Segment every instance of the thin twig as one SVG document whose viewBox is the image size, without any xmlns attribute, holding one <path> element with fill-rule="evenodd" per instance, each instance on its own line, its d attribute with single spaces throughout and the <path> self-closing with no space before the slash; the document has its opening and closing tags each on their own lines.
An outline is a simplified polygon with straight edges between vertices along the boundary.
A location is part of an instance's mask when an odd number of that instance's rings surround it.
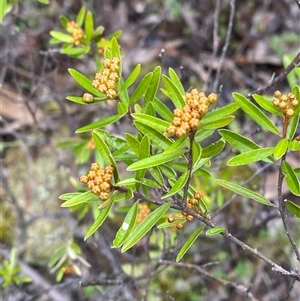
<svg viewBox="0 0 300 301">
<path fill-rule="evenodd" d="M 240 293 L 252 301 L 258 301 L 247 288 L 243 285 L 232 282 L 216 277 L 198 265 L 191 264 L 180 262 L 175 262 L 166 260 L 162 260 L 161 259 L 160 264 L 170 265 L 178 267 L 181 267 L 189 269 L 194 269 L 196 270 L 201 274 L 216 281 L 222 285 L 225 286 L 233 288 L 239 293 Z"/>
<path fill-rule="evenodd" d="M 271 266 L 273 271 L 277 272 L 283 275 L 288 276 L 300 282 L 300 273 L 293 271 L 289 271 L 285 269 L 258 251 L 258 250 L 251 247 L 240 240 L 234 236 L 226 230 L 224 232 L 220 233 L 222 236 L 240 246 L 244 250 L 246 250 L 267 263 Z M 171 205 L 171 207 L 180 211 L 184 211 L 205 224 L 211 228 L 216 228 L 217 226 L 216 224 L 200 215 L 186 206 L 185 204 L 176 202 Z M 156 204 L 156 205 L 160 206 L 166 202 L 159 200 L 154 200 L 147 197 L 139 191 L 134 192 L 134 196 L 142 200 L 147 202 Z"/>
<path fill-rule="evenodd" d="M 219 90 L 218 87 L 220 78 L 220 74 L 223 66 L 227 50 L 228 50 L 229 45 L 232 31 L 233 25 L 233 21 L 235 13 L 235 0 L 231 0 L 230 3 L 230 13 L 228 27 L 225 40 L 225 43 L 222 49 L 221 57 L 220 58 L 220 62 L 218 67 L 216 77 L 213 86 L 212 91 L 215 92 Z"/>
<path fill-rule="evenodd" d="M 251 97 L 252 95 L 257 93 L 260 94 L 275 86 L 279 83 L 286 78 L 286 77 L 295 67 L 299 66 L 300 62 L 300 51 L 295 57 L 291 63 L 277 76 L 275 78 L 274 74 L 271 79 L 266 85 L 262 86 L 261 86 L 257 89 L 249 93 L 248 96 Z"/>
</svg>

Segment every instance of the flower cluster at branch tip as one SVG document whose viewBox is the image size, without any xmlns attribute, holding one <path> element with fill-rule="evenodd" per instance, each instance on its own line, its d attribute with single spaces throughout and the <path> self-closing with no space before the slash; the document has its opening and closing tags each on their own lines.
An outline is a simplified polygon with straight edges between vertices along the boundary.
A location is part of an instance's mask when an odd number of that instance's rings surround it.
<svg viewBox="0 0 300 301">
<path fill-rule="evenodd" d="M 112 187 L 111 186 L 112 175 L 114 168 L 111 166 L 106 166 L 104 169 L 100 168 L 99 164 L 97 163 L 92 163 L 89 171 L 87 175 L 81 175 L 79 179 L 81 183 L 86 184 L 91 191 L 99 197 L 102 201 L 106 201 L 109 197 L 109 193 L 110 193 Z"/>
<path fill-rule="evenodd" d="M 294 114 L 294 109 L 298 104 L 299 103 L 296 97 L 293 93 L 283 94 L 278 90 L 276 90 L 273 95 L 274 96 L 273 103 L 274 105 L 280 109 L 283 113 L 285 115 L 288 117 L 292 117 Z"/>
<path fill-rule="evenodd" d="M 139 203 L 138 206 L 138 208 L 137 223 L 139 223 L 145 219 L 150 213 L 151 211 L 149 207 L 146 203 Z"/>
<path fill-rule="evenodd" d="M 96 73 L 95 78 L 92 83 L 92 86 L 98 90 L 100 92 L 106 95 L 108 99 L 114 99 L 117 95 L 117 83 L 120 77 L 118 72 L 119 70 L 120 63 L 120 59 L 117 57 L 115 57 L 111 59 L 104 59 L 103 62 L 104 69 L 100 73 Z"/>
<path fill-rule="evenodd" d="M 72 44 L 77 45 L 75 46 L 81 45 L 84 37 L 84 32 L 82 28 L 74 21 L 69 21 L 67 24 L 67 31 L 71 33 L 72 35 Z"/>
<path fill-rule="evenodd" d="M 194 197 L 191 198 L 186 200 L 186 206 L 200 215 L 210 220 L 210 216 L 207 211 L 204 209 L 202 197 L 205 195 L 205 192 L 200 190 L 195 193 Z M 194 220 L 193 216 L 182 210 L 181 215 L 177 214 L 173 216 L 169 216 L 167 220 L 170 223 L 180 219 L 185 218 L 185 220 L 176 224 L 176 229 L 180 230 L 184 227 L 183 226 L 186 221 L 190 222 Z"/>
<path fill-rule="evenodd" d="M 218 98 L 217 94 L 212 93 L 206 96 L 204 92 L 200 92 L 196 89 L 194 89 L 190 92 L 185 94 L 184 98 L 186 103 L 186 105 L 181 109 L 178 108 L 173 111 L 174 117 L 171 124 L 167 129 L 166 136 L 171 136 L 175 135 L 179 137 L 183 136 L 189 133 L 189 132 L 197 129 L 200 123 L 200 121 L 207 112 L 211 104 L 216 102 Z"/>
</svg>

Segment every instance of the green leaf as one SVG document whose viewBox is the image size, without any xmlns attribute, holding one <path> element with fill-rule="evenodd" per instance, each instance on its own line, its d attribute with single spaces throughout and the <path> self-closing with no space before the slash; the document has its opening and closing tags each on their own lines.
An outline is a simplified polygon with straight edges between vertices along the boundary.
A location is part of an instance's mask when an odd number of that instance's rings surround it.
<svg viewBox="0 0 300 301">
<path fill-rule="evenodd" d="M 132 135 L 128 133 L 125 134 L 125 135 L 127 143 L 129 144 L 131 149 L 133 150 L 136 155 L 138 155 L 140 146 L 140 143 L 137 138 L 136 138 Z"/>
<path fill-rule="evenodd" d="M 135 125 L 138 130 L 145 135 L 148 135 L 149 139 L 154 143 L 163 149 L 167 149 L 172 143 L 170 139 L 156 130 L 150 127 L 140 123 L 136 121 L 137 122 L 134 122 Z"/>
<path fill-rule="evenodd" d="M 181 248 L 176 257 L 176 262 L 180 261 L 181 259 L 190 248 L 193 244 L 195 241 L 199 236 L 205 227 L 205 224 L 203 224 L 195 230 L 192 234 L 187 240 Z"/>
<path fill-rule="evenodd" d="M 143 109 L 143 113 L 146 110 L 150 102 L 152 102 L 155 96 L 159 85 L 161 73 L 161 67 L 159 66 L 157 66 L 154 70 L 152 74 L 152 77 L 147 90 L 144 97 Z"/>
<path fill-rule="evenodd" d="M 294 140 L 290 142 L 288 148 L 290 149 L 288 150 L 295 151 L 299 151 L 300 149 L 300 142 L 296 140 Z"/>
<path fill-rule="evenodd" d="M 180 148 L 187 140 L 187 136 L 182 136 L 169 146 L 163 153 L 166 154 L 171 152 L 175 150 Z"/>
<path fill-rule="evenodd" d="M 169 122 L 171 122 L 173 119 L 173 115 L 170 109 L 160 100 L 156 97 L 155 97 L 153 101 L 153 105 L 155 109 L 156 112 L 164 119 Z"/>
<path fill-rule="evenodd" d="M 299 218 L 300 218 L 300 206 L 291 201 L 287 200 L 285 200 L 285 205 L 288 211 L 294 215 L 295 216 Z"/>
<path fill-rule="evenodd" d="M 84 239 L 85 240 L 95 233 L 103 223 L 108 215 L 111 209 L 114 202 L 114 194 L 110 199 L 105 202 L 109 202 L 109 205 L 105 207 L 105 208 L 101 210 L 98 216 L 91 227 L 90 227 L 85 236 Z"/>
<path fill-rule="evenodd" d="M 69 20 L 66 16 L 62 15 L 59 17 L 59 19 L 60 23 L 63 28 L 66 29 L 67 25 L 69 21 Z"/>
<path fill-rule="evenodd" d="M 114 176 L 115 183 L 119 181 L 119 178 L 117 166 L 115 161 L 108 147 L 97 131 L 94 131 L 93 134 L 93 139 L 95 143 L 97 149 L 100 153 L 105 163 L 114 167 L 114 172 L 113 170 Z"/>
<path fill-rule="evenodd" d="M 172 222 L 171 223 L 167 221 L 162 223 L 157 226 L 158 229 L 173 227 L 180 223 L 182 223 L 186 221 L 186 219 L 184 218 L 179 218 L 177 219 Z"/>
<path fill-rule="evenodd" d="M 208 146 L 203 149 L 202 152 L 201 158 L 203 159 L 206 158 L 210 158 L 217 155 L 218 154 L 223 150 L 225 146 L 225 142 L 222 140 L 217 140 L 219 141 L 215 142 Z"/>
<path fill-rule="evenodd" d="M 123 84 L 118 90 L 119 90 L 119 94 L 120 93 L 125 90 L 127 89 L 134 83 L 140 72 L 141 66 L 139 63 L 134 69 L 132 72 Z"/>
<path fill-rule="evenodd" d="M 70 68 L 68 70 L 71 75 L 77 82 L 80 85 L 86 90 L 91 93 L 102 98 L 106 96 L 105 95 L 101 93 L 96 89 L 92 86 L 92 81 L 90 80 L 82 74 L 74 69 Z"/>
<path fill-rule="evenodd" d="M 152 78 L 152 73 L 147 73 L 140 82 L 130 98 L 130 100 L 129 104 L 131 105 L 133 104 L 137 101 L 144 95 L 148 88 L 150 82 Z"/>
<path fill-rule="evenodd" d="M 127 213 L 122 224 L 122 225 L 116 234 L 114 241 L 113 239 L 113 244 L 112 248 L 114 248 L 121 247 L 134 227 L 138 211 L 138 202 L 135 202 Z"/>
<path fill-rule="evenodd" d="M 180 92 L 176 85 L 172 82 L 172 80 L 165 75 L 163 75 L 162 78 L 162 80 L 165 86 L 168 93 L 167 94 L 167 95 L 171 100 L 176 108 L 181 108 L 185 106 L 186 104 L 186 103 L 183 96 Z M 162 90 L 163 92 L 165 91 L 163 90 Z"/>
<path fill-rule="evenodd" d="M 67 45 L 67 43 L 61 50 L 61 52 L 62 54 L 66 54 L 70 56 L 79 58 L 84 54 L 89 52 L 90 50 L 90 46 L 88 45 L 82 45 L 74 47 L 72 46 L 74 45 Z M 102 96 L 103 98 L 103 93 Z"/>
<path fill-rule="evenodd" d="M 103 26 L 98 26 L 95 30 L 93 34 L 93 37 L 91 38 L 95 38 L 103 34 L 103 33 L 105 29 Z M 98 41 L 97 45 L 99 46 L 98 43 L 100 44 L 101 43 L 101 39 L 99 43 Z"/>
<path fill-rule="evenodd" d="M 119 120 L 120 118 L 119 116 L 115 115 L 102 119 L 77 129 L 75 133 L 81 133 L 97 129 L 99 129 L 107 125 L 112 124 Z"/>
<path fill-rule="evenodd" d="M 142 178 L 140 181 L 141 184 L 149 187 L 156 188 L 161 186 L 161 185 L 157 183 L 157 182 L 147 178 Z"/>
<path fill-rule="evenodd" d="M 149 114 L 139 113 L 132 113 L 131 115 L 133 118 L 135 120 L 156 130 L 157 131 L 161 132 L 165 132 L 169 124 L 168 122 L 153 116 L 147 115 Z"/>
<path fill-rule="evenodd" d="M 220 119 L 215 119 L 217 120 L 206 122 L 203 118 L 200 123 L 200 129 L 215 129 L 219 128 L 224 127 L 231 123 L 235 117 L 233 116 L 228 116 Z"/>
<path fill-rule="evenodd" d="M 111 45 L 112 57 L 119 57 L 117 58 L 121 59 L 120 47 L 118 43 L 116 38 L 114 36 L 111 40 Z M 121 64 L 120 67 L 121 69 Z"/>
<path fill-rule="evenodd" d="M 240 108 L 250 117 L 258 124 L 263 128 L 264 128 L 273 133 L 280 136 L 281 135 L 278 129 L 277 128 L 269 118 L 258 108 L 253 104 L 244 96 L 238 93 L 233 93 L 233 97 L 235 101 L 239 104 Z"/>
<path fill-rule="evenodd" d="M 80 9 L 80 10 L 78 14 L 76 19 L 76 23 L 81 27 L 83 24 L 86 10 L 84 6 Z"/>
<path fill-rule="evenodd" d="M 292 167 L 285 161 L 283 161 L 282 164 L 282 171 L 285 176 L 285 180 L 288 187 L 293 194 L 299 196 L 300 194 L 300 184 L 296 174 Z"/>
<path fill-rule="evenodd" d="M 241 135 L 229 130 L 223 129 L 222 129 L 218 131 L 219 133 L 225 141 L 234 147 L 243 152 L 246 152 L 252 150 L 258 149 L 261 147 L 255 143 L 251 140 Z M 263 161 L 270 163 L 276 163 L 275 159 L 269 158 L 265 158 L 267 159 L 263 159 Z"/>
<path fill-rule="evenodd" d="M 210 229 L 206 231 L 206 235 L 209 236 L 211 236 L 222 233 L 223 232 L 227 230 L 223 227 L 213 227 L 215 228 L 210 228 Z"/>
<path fill-rule="evenodd" d="M 202 141 L 207 138 L 211 136 L 214 132 L 215 131 L 211 129 L 205 130 L 206 129 L 202 129 L 197 131 L 195 137 L 195 141 L 198 142 Z"/>
<path fill-rule="evenodd" d="M 169 203 L 165 203 L 151 213 L 132 231 L 131 232 L 125 241 L 121 251 L 123 253 L 125 252 L 137 243 L 142 237 L 148 233 L 157 222 L 165 213 L 170 207 L 172 205 Z"/>
<path fill-rule="evenodd" d="M 117 108 L 118 112 L 118 114 L 119 118 L 123 117 L 128 111 L 128 105 L 127 107 L 126 103 L 122 102 L 118 102 Z"/>
<path fill-rule="evenodd" d="M 150 155 L 150 145 L 148 136 L 147 135 L 143 137 L 140 144 L 138 158 L 139 161 L 143 159 L 148 158 Z M 135 177 L 138 181 L 145 176 L 146 172 L 146 169 L 140 169 L 136 171 L 135 176 Z M 138 183 L 137 185 L 137 189 L 139 187 Z"/>
<path fill-rule="evenodd" d="M 188 179 L 189 173 L 188 171 L 187 171 L 183 173 L 175 183 L 171 189 L 163 196 L 162 195 L 161 199 L 165 199 L 175 194 L 184 187 Z"/>
<path fill-rule="evenodd" d="M 94 24 L 93 15 L 89 10 L 86 15 L 85 22 L 85 37 L 88 42 L 90 42 L 92 38 L 94 29 Z"/>
<path fill-rule="evenodd" d="M 58 198 L 62 200 L 69 200 L 73 198 L 82 194 L 81 192 L 73 192 L 71 193 L 66 193 L 59 196 Z"/>
<path fill-rule="evenodd" d="M 202 120 L 203 123 L 207 123 L 212 122 L 215 120 L 221 119 L 233 113 L 238 109 L 239 109 L 239 106 L 236 102 L 232 103 L 217 109 L 210 112 L 206 113 Z"/>
<path fill-rule="evenodd" d="M 170 67 L 168 71 L 169 71 L 169 76 L 171 80 L 175 85 L 181 94 L 182 95 L 186 94 L 185 93 L 185 91 L 180 79 L 174 70 Z"/>
<path fill-rule="evenodd" d="M 217 184 L 226 188 L 238 194 L 254 200 L 265 205 L 272 206 L 274 205 L 267 199 L 259 194 L 248 189 L 244 187 L 237 184 L 233 183 L 220 179 L 214 179 Z"/>
<path fill-rule="evenodd" d="M 202 154 L 202 150 L 203 150 L 200 145 L 200 144 L 195 141 L 193 141 L 192 149 L 193 153 L 191 154 L 193 155 L 192 162 L 194 167 L 201 158 Z"/>
<path fill-rule="evenodd" d="M 83 101 L 83 97 L 73 96 L 67 96 L 66 99 L 79 104 L 84 105 L 90 105 L 99 103 L 104 101 L 105 99 L 106 101 L 106 97 L 102 98 L 98 98 L 94 99 L 92 103 L 87 103 Z"/>
<path fill-rule="evenodd" d="M 66 201 L 62 204 L 61 203 L 61 207 L 68 207 L 75 206 L 80 204 L 85 203 L 89 201 L 93 198 L 95 197 L 95 193 L 94 195 L 91 191 L 87 191 L 87 192 L 82 193 L 79 195 L 75 196 L 72 198 Z"/>
<path fill-rule="evenodd" d="M 242 153 L 231 158 L 227 163 L 228 166 L 233 166 L 244 165 L 259 161 L 264 159 L 268 157 L 274 153 L 274 147 L 265 147 L 267 148 L 262 148 Z"/>
<path fill-rule="evenodd" d="M 68 43 L 72 43 L 72 41 L 73 39 L 71 35 L 67 34 L 57 31 L 50 31 L 50 35 L 54 38 L 60 41 L 61 42 Z"/>
<path fill-rule="evenodd" d="M 148 168 L 160 165 L 171 161 L 176 158 L 180 157 L 181 155 L 185 153 L 185 150 L 183 150 L 179 149 L 167 154 L 163 154 L 163 153 L 155 155 L 150 157 L 136 162 L 128 166 L 127 170 L 129 171 L 133 171 L 141 169 Z"/>
<path fill-rule="evenodd" d="M 265 110 L 272 114 L 277 115 L 282 117 L 283 115 L 282 111 L 273 104 L 272 101 L 269 100 L 264 96 L 257 94 L 253 94 L 252 96 L 257 103 Z"/>
<path fill-rule="evenodd" d="M 286 138 L 280 140 L 279 141 L 276 145 L 274 149 L 274 158 L 277 160 L 283 156 L 286 152 L 288 148 L 289 142 L 290 141 Z"/>
</svg>

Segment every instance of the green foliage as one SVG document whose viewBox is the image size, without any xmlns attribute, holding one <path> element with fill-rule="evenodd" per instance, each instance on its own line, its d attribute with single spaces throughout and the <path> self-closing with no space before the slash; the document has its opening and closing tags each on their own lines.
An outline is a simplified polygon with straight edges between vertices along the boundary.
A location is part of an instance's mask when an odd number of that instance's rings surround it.
<svg viewBox="0 0 300 301">
<path fill-rule="evenodd" d="M 12 247 L 9 260 L 5 259 L 2 261 L 2 265 L 0 271 L 0 277 L 2 278 L 1 283 L 2 287 L 5 288 L 9 286 L 14 284 L 16 285 L 20 285 L 31 282 L 31 278 L 22 275 L 20 271 L 20 266 L 18 263 L 18 254 L 16 249 Z"/>
<path fill-rule="evenodd" d="M 200 122 L 196 127 L 182 134 L 168 132 L 169 127 L 177 122 L 191 122 L 192 113 L 197 116 L 190 105 L 179 77 L 173 69 L 168 69 L 168 75 L 162 74 L 162 68 L 158 67 L 140 78 L 141 65 L 137 65 L 125 80 L 122 76 L 122 58 L 116 37 L 111 37 L 104 52 L 105 61 L 119 58 L 120 64 L 114 97 L 109 97 L 96 88 L 92 79 L 74 69 L 69 69 L 70 74 L 82 89 L 82 96 L 68 96 L 67 99 L 80 105 L 92 105 L 96 107 L 99 102 L 116 102 L 117 114 L 99 119 L 78 129 L 76 133 L 92 133 L 82 137 L 81 142 L 71 141 L 61 145 L 72 148 L 76 163 L 87 163 L 92 155 L 101 166 L 110 166 L 113 170 L 113 177 L 109 183 L 109 197 L 103 201 L 90 191 L 78 186 L 78 191 L 59 196 L 64 202 L 61 207 L 90 206 L 95 220 L 85 234 L 85 240 L 97 233 L 104 222 L 121 209 L 125 216 L 116 233 L 112 244 L 112 248 L 121 248 L 121 252 L 126 252 L 137 244 L 150 230 L 166 231 L 174 228 L 181 229 L 184 224 L 197 220 L 201 222 L 185 242 L 176 255 L 176 261 L 180 261 L 199 237 L 205 227 L 209 227 L 204 236 L 231 237 L 226 228 L 211 221 L 211 216 L 220 209 L 226 198 L 233 193 L 239 195 L 241 199 L 254 200 L 256 206 L 269 206 L 280 211 L 278 206 L 252 188 L 244 185 L 244 178 L 238 174 L 233 176 L 235 167 L 249 165 L 255 162 L 265 162 L 278 168 L 291 193 L 300 196 L 299 169 L 292 167 L 286 160 L 286 156 L 289 152 L 300 151 L 299 140 L 295 136 L 299 123 L 299 104 L 295 106 L 293 116 L 289 116 L 274 105 L 270 99 L 262 95 L 254 95 L 255 104 L 240 93 L 233 93 L 233 102 L 222 107 L 208 111 L 207 101 L 210 97 L 202 96 L 203 116 L 198 117 Z M 83 44 L 75 47 L 71 42 L 71 32 L 67 33 L 55 31 L 51 32 L 53 42 L 64 42 L 62 52 L 77 57 L 90 52 L 92 42 L 98 43 L 102 33 L 99 28 L 94 30 L 93 14 L 82 9 L 78 14 L 76 21 L 79 26 L 84 26 Z M 266 137 L 273 136 L 274 145 L 262 146 L 248 138 L 232 125 L 241 111 L 260 129 Z M 58 251 L 50 265 L 55 271 L 59 271 L 57 278 L 61 279 L 68 258 L 77 253 L 74 245 L 70 244 Z M 103 127 L 128 120 L 136 130 L 131 133 L 124 133 L 124 137 L 118 137 L 112 132 L 105 131 Z M 299 218 L 300 214 L 299 206 L 293 202 L 281 200 L 289 213 Z M 148 203 L 151 212 L 138 223 L 140 201 Z M 214 165 L 219 159 L 227 165 L 228 175 L 221 179 L 222 174 L 217 170 L 221 165 Z M 160 91 L 171 100 L 176 109 L 172 112 L 160 97 Z M 89 177 L 103 185 L 101 177 L 92 173 L 92 169 L 82 178 Z M 291 90 L 300 103 L 300 88 L 295 85 Z M 273 122 L 272 116 L 282 119 L 282 127 Z M 180 215 L 175 218 L 166 216 L 172 209 Z M 65 17 L 61 17 L 62 26 L 66 29 L 68 21 Z M 105 69 L 105 63 L 98 62 L 99 72 Z M 91 101 L 85 101 L 85 93 L 91 94 Z M 183 120 L 174 120 L 176 111 Z M 91 140 L 95 146 L 87 150 L 87 146 Z M 159 197 L 155 199 L 153 191 L 159 191 Z M 212 139 L 214 132 L 219 134 L 218 139 Z M 84 185 L 88 181 L 80 180 Z M 76 48 L 79 52 L 75 55 Z"/>
</svg>

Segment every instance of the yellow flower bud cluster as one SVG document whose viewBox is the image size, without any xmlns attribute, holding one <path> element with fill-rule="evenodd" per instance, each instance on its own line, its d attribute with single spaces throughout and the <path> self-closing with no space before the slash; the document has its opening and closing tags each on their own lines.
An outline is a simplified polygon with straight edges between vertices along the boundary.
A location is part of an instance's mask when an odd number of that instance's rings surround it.
<svg viewBox="0 0 300 301">
<path fill-rule="evenodd" d="M 99 197 L 102 201 L 106 201 L 109 197 L 109 194 L 111 190 L 111 185 L 112 175 L 114 168 L 111 166 L 106 166 L 104 169 L 100 168 L 100 167 L 98 163 L 92 163 L 89 171 L 87 175 L 81 175 L 79 179 L 81 183 L 86 184 L 91 191 Z"/>
<path fill-rule="evenodd" d="M 186 206 L 194 211 L 200 215 L 207 218 L 208 219 L 210 219 L 208 212 L 203 212 L 201 208 L 202 197 L 205 196 L 205 192 L 201 190 L 200 190 L 196 192 L 194 196 L 186 201 Z M 183 227 L 185 222 L 190 222 L 194 220 L 194 217 L 186 212 L 182 211 L 181 214 L 169 215 L 169 216 L 167 220 L 170 224 L 176 220 L 180 219 L 185 218 L 185 221 L 176 224 L 176 229 L 181 230 Z"/>
<path fill-rule="evenodd" d="M 178 108 L 173 111 L 174 116 L 171 125 L 167 129 L 166 136 L 171 136 L 176 135 L 177 137 L 181 137 L 189 133 L 189 132 L 197 129 L 199 125 L 201 120 L 208 110 L 210 105 L 216 102 L 218 98 L 217 94 L 212 93 L 206 96 L 204 92 L 200 92 L 196 89 L 194 89 L 190 92 L 186 93 L 184 97 L 186 104 L 182 109 L 178 109 Z"/>
<path fill-rule="evenodd" d="M 98 90 L 100 92 L 106 95 L 108 99 L 114 99 L 117 95 L 117 83 L 120 77 L 119 76 L 119 72 L 118 74 L 120 63 L 120 59 L 117 57 L 115 57 L 111 59 L 104 59 L 103 62 L 104 69 L 100 73 L 96 73 L 95 78 L 92 83 L 92 86 Z"/>
<path fill-rule="evenodd" d="M 139 223 L 145 219 L 150 213 L 151 211 L 149 207 L 146 203 L 139 203 L 138 206 L 138 212 L 137 219 L 137 223 Z"/>
<path fill-rule="evenodd" d="M 283 94 L 278 90 L 274 92 L 273 97 L 274 95 L 273 104 L 280 109 L 283 113 L 285 115 L 288 117 L 292 117 L 294 114 L 294 109 L 298 104 L 299 103 L 296 97 L 293 93 Z"/>
<path fill-rule="evenodd" d="M 84 36 L 84 32 L 82 28 L 74 21 L 69 21 L 67 24 L 67 29 L 72 35 L 72 44 L 76 45 L 77 46 L 81 44 L 82 44 Z"/>
</svg>

